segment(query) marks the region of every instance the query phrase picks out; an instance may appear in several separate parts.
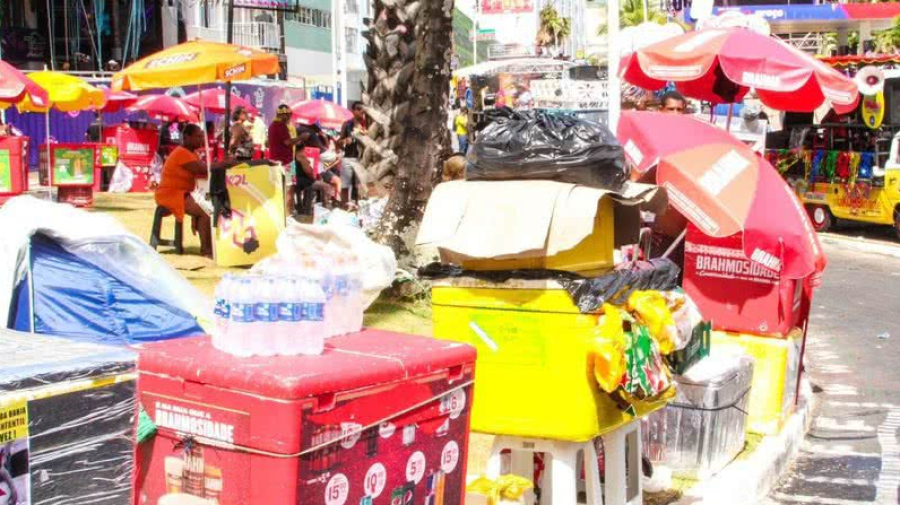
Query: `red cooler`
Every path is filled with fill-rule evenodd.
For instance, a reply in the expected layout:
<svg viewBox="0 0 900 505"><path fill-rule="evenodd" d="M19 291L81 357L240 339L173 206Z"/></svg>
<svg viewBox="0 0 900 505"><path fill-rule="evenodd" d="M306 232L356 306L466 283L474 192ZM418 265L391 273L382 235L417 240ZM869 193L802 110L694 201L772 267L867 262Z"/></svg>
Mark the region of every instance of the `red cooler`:
<svg viewBox="0 0 900 505"><path fill-rule="evenodd" d="M322 505L369 504L402 505L459 505L463 504L475 354L473 347L426 338L365 329L360 333L328 339L323 356L237 358L212 348L210 337L178 339L142 345L139 360L139 401L158 427L157 436L138 448L135 505L209 504Z"/></svg>
<svg viewBox="0 0 900 505"><path fill-rule="evenodd" d="M23 193L28 190L27 146L29 139L25 137L17 137L7 136L0 138L0 204L12 197Z"/></svg>
<svg viewBox="0 0 900 505"><path fill-rule="evenodd" d="M779 273L747 258L743 251L742 234L721 238L710 237L689 223L685 246L684 290L697 305L704 319L711 320L715 329L735 332L784 337L794 328L803 326L808 315L814 277L799 280L781 278Z"/></svg>
<svg viewBox="0 0 900 505"><path fill-rule="evenodd" d="M105 128L103 132L103 143L116 145L118 149L118 161L125 165L133 171L134 176L130 192L145 192L150 191L151 167L157 151L159 142L159 131L151 129L143 129L133 128L128 125L120 125Z"/></svg>

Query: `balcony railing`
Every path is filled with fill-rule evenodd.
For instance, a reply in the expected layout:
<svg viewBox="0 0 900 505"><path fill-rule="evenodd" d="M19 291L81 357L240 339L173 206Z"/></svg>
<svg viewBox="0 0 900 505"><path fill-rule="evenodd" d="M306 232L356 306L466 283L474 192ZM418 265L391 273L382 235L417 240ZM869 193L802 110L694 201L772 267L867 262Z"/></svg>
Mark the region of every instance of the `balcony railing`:
<svg viewBox="0 0 900 505"><path fill-rule="evenodd" d="M270 23L257 22L253 23L233 23L233 43L245 46L278 51L281 46L280 40L281 34L277 23ZM196 37L206 40L225 42L227 37L227 33L224 25L220 26L208 27L197 26L191 27Z"/></svg>

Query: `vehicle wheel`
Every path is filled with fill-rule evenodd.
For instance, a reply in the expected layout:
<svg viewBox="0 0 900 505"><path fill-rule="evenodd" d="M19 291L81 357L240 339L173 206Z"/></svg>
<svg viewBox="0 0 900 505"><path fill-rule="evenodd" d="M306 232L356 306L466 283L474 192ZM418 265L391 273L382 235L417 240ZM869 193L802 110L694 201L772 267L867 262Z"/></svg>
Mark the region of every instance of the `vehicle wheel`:
<svg viewBox="0 0 900 505"><path fill-rule="evenodd" d="M834 219L829 209L824 206L816 205L807 207L807 211L814 228L818 232L826 232L832 227Z"/></svg>

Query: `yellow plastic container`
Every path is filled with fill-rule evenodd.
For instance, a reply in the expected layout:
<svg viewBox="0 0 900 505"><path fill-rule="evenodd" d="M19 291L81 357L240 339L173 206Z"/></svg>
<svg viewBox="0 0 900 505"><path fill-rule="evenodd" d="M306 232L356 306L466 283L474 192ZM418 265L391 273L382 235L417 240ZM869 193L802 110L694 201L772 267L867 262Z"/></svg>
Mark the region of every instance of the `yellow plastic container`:
<svg viewBox="0 0 900 505"><path fill-rule="evenodd" d="M471 425L473 431L505 435L578 441L586 441L611 431L634 419L618 408L608 395L599 389L592 374L589 353L598 316L581 314L561 286L551 281L511 281L500 285L468 279L437 282L432 291L434 334L437 338L468 343L478 348L474 401ZM637 402L634 407L639 417L663 407L667 400L654 402Z"/></svg>
<svg viewBox="0 0 900 505"><path fill-rule="evenodd" d="M579 273L586 276L597 275L613 268L614 264L613 252L615 235L614 218L614 201L610 198L599 199L592 233L588 235L573 248L556 252L552 250L558 236L567 232L564 220L568 218L566 214L561 212L555 212L548 231L547 246L549 250L547 256L501 259L460 259L459 264L466 269L476 271L498 271L524 269L552 269Z"/></svg>
<svg viewBox="0 0 900 505"><path fill-rule="evenodd" d="M712 336L711 353L725 352L730 347L738 347L754 359L753 377L748 406L747 430L752 433L767 435L778 434L786 421L794 411L797 382L799 377L800 353L803 334L797 329L784 338L765 337L748 334L740 334L715 331Z"/></svg>

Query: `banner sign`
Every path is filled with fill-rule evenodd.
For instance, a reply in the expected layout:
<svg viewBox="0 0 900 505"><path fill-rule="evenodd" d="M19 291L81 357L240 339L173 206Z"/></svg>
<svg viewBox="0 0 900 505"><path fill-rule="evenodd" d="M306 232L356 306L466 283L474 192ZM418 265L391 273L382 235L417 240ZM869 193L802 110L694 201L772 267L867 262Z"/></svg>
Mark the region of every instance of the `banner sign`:
<svg viewBox="0 0 900 505"><path fill-rule="evenodd" d="M220 218L215 233L215 256L217 265L222 267L245 266L252 265L276 252L276 239L284 229L286 223L283 174L280 167L265 165L257 166L241 165L228 170L226 181L232 212L230 219Z"/></svg>
<svg viewBox="0 0 900 505"><path fill-rule="evenodd" d="M510 14L529 13L534 11L534 5L532 0L480 0L480 14Z"/></svg>
<svg viewBox="0 0 900 505"><path fill-rule="evenodd" d="M12 173L10 163L10 153L9 149L0 149L0 193L7 193L12 191Z"/></svg>
<svg viewBox="0 0 900 505"><path fill-rule="evenodd" d="M88 186L93 185L94 179L95 157L95 147L51 147L52 161L51 181L53 186Z"/></svg>

